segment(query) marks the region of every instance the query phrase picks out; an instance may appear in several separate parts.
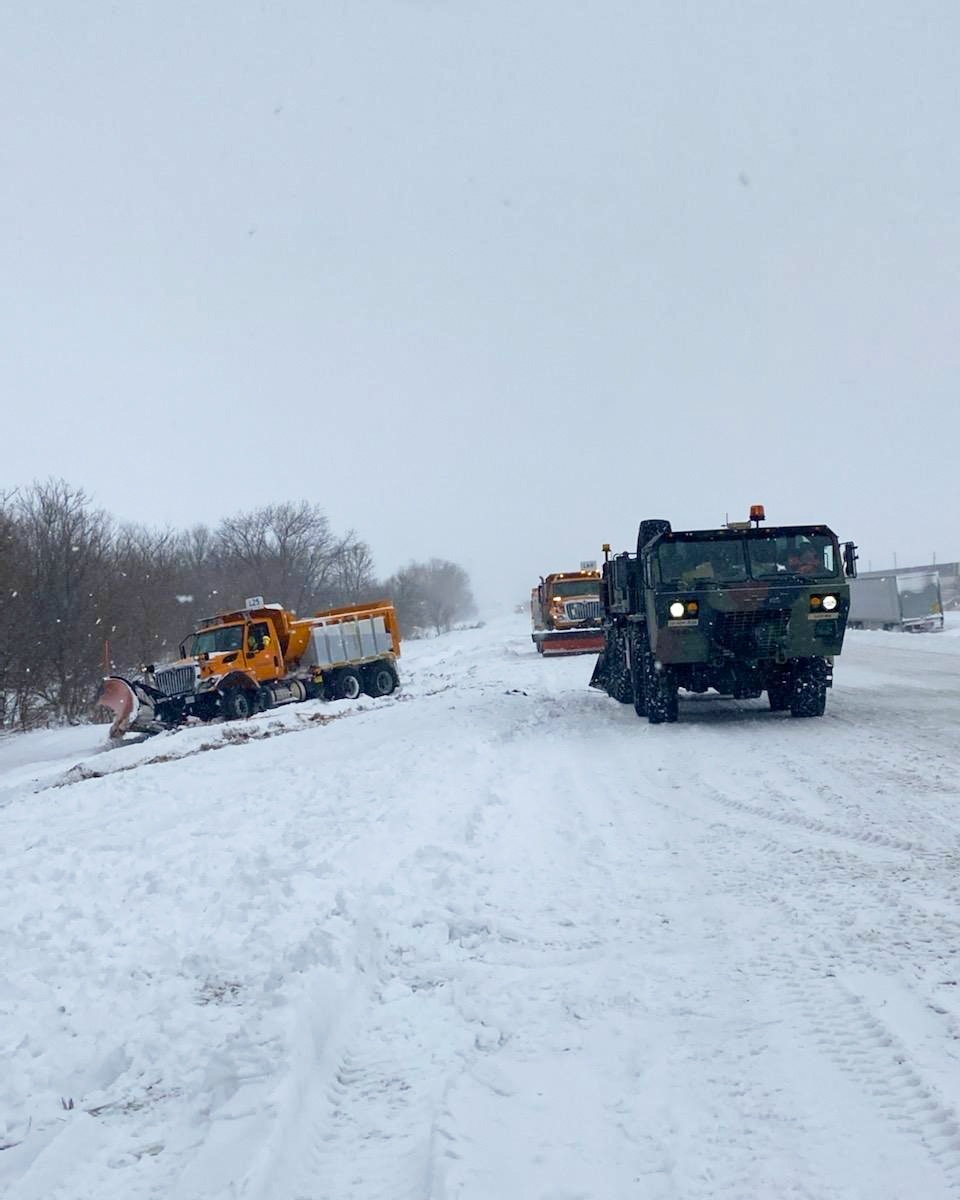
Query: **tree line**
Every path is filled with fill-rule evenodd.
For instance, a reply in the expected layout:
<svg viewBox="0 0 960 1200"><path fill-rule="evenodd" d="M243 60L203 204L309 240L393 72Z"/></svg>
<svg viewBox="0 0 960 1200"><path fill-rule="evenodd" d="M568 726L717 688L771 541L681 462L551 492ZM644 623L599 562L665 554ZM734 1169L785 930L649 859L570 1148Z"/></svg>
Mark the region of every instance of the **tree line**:
<svg viewBox="0 0 960 1200"><path fill-rule="evenodd" d="M179 643L200 618L241 606L246 597L257 595L303 614L343 604L364 603L386 596L394 601L404 636L414 636L428 629L441 633L474 611L468 575L458 564L438 559L408 564L387 579L377 579L369 546L352 531L337 536L319 505L304 502L272 504L227 518L213 528L202 525L180 531L119 523L93 503L84 490L57 479L0 498L0 729L90 720L101 676L176 657Z"/></svg>

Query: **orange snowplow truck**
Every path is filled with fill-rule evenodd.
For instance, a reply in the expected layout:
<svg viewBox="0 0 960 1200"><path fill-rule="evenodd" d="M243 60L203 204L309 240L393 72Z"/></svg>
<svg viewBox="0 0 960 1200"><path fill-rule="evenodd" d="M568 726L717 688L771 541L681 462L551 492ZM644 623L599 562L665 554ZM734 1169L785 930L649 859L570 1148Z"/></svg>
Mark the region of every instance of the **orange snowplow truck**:
<svg viewBox="0 0 960 1200"><path fill-rule="evenodd" d="M539 653L548 656L589 653L599 653L603 646L599 592L600 573L594 563L583 562L579 571L555 573L543 577L531 593L532 639Z"/></svg>
<svg viewBox="0 0 960 1200"><path fill-rule="evenodd" d="M97 703L115 713L109 736L119 738L128 731L155 733L197 720L244 718L279 705L313 699L354 699L364 692L373 697L390 695L399 685L395 662L400 653L399 629L393 605L388 600L324 610L304 619L276 604L264 604L262 597L252 597L243 608L202 620L192 635L180 647L180 659L166 666L146 666L135 677L111 676L104 679Z"/></svg>

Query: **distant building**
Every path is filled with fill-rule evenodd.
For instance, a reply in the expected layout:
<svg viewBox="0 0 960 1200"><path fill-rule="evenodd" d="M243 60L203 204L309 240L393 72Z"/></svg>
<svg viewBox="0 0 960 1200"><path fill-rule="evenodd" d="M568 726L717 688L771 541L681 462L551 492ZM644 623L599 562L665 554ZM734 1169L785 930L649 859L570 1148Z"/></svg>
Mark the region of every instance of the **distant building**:
<svg viewBox="0 0 960 1200"><path fill-rule="evenodd" d="M906 567L898 567L877 571L861 571L857 573L861 577L871 578L894 575L900 576L918 573L939 572L940 578L944 610L960 610L960 562L938 563Z"/></svg>

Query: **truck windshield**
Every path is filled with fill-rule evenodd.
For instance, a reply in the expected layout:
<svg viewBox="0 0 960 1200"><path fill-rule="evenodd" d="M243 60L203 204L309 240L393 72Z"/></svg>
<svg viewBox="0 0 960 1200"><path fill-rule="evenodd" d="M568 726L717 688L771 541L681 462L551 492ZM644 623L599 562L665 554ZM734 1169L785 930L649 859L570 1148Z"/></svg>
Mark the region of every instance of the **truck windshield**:
<svg viewBox="0 0 960 1200"><path fill-rule="evenodd" d="M572 580L555 581L550 584L550 591L553 596L560 597L587 596L599 596L598 580L592 579L570 579Z"/></svg>
<svg viewBox="0 0 960 1200"><path fill-rule="evenodd" d="M241 649L243 642L243 635L244 625L236 625L216 627L202 630L194 634L189 649L190 656L196 656L203 653L212 653L236 651Z"/></svg>
<svg viewBox="0 0 960 1200"><path fill-rule="evenodd" d="M791 534L787 535L753 538L747 540L752 576L756 579L769 579L781 576L797 576L816 579L834 578L837 574L837 561L832 540L822 535Z"/></svg>
<svg viewBox="0 0 960 1200"><path fill-rule="evenodd" d="M658 550L662 582L689 585L696 583L741 581L748 577L743 544L740 540L690 541L663 542Z"/></svg>

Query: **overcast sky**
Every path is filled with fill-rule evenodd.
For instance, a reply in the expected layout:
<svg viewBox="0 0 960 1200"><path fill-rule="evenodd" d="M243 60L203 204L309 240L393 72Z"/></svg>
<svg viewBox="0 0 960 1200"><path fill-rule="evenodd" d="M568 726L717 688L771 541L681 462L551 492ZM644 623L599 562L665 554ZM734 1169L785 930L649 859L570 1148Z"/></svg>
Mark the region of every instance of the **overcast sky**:
<svg viewBox="0 0 960 1200"><path fill-rule="evenodd" d="M383 575L412 558L447 557L466 565L482 603L523 601L539 574L633 545L640 518L666 516L678 527L710 527L762 501L772 522L824 522L860 544L862 567L960 558L960 328L959 6L955 0L691 3L430 0L112 3L4 4L0 24L0 394L5 414L3 488L63 476L120 520L185 527L274 501L308 499L368 541Z"/></svg>

